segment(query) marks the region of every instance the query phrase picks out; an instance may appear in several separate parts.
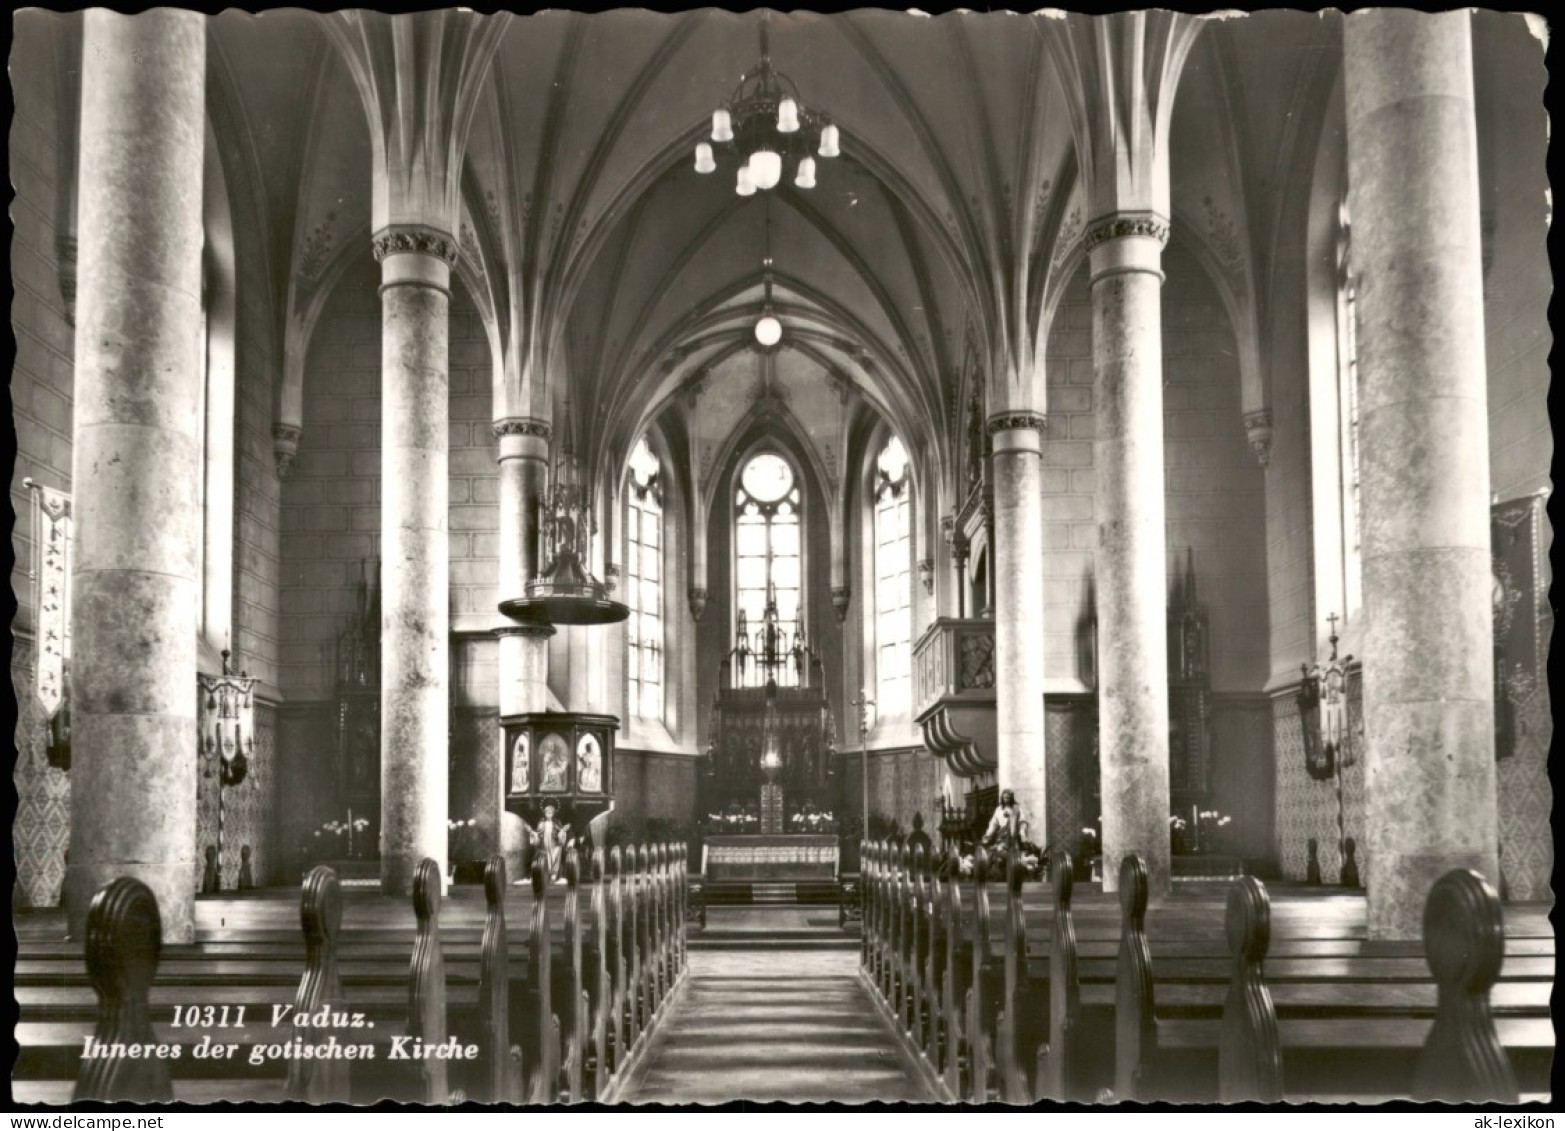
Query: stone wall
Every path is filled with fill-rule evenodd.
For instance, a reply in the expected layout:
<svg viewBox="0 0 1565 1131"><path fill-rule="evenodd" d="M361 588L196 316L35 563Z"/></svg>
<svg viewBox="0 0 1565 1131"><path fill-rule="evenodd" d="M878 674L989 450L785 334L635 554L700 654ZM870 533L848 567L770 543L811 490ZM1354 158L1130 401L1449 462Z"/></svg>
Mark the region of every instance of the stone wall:
<svg viewBox="0 0 1565 1131"><path fill-rule="evenodd" d="M17 45L9 59L14 108L10 133L11 216L13 227L10 259L15 352L9 386L16 451L9 496L13 514L11 588L17 607L12 626L11 679L17 706L15 736L17 759L13 773L18 802L12 828L17 906L56 906L64 870L64 852L69 840L70 775L50 766L45 757L46 721L34 689L34 611L32 501L23 481L29 477L51 488L70 491L74 330L67 320L57 267L55 215L57 179L53 79L44 23L55 18L39 11L16 14Z"/></svg>
<svg viewBox="0 0 1565 1131"><path fill-rule="evenodd" d="M659 833L656 829L694 828L698 820L697 808L700 761L687 755L663 753L616 747L613 756L614 789L616 798L611 825L629 831L625 834L636 841L654 835L670 835L667 831Z"/></svg>
<svg viewBox="0 0 1565 1131"><path fill-rule="evenodd" d="M330 698L335 641L352 614L363 560L374 570L380 547L381 320L378 269L367 248L341 279L318 323L306 360L302 433L297 456L282 489L281 685L291 698ZM459 281L453 281L451 308L449 530L451 557L451 615L493 612L497 603L498 545L497 447L492 432L491 365L480 317Z"/></svg>
<svg viewBox="0 0 1565 1131"><path fill-rule="evenodd" d="M1193 258L1175 239L1164 254L1163 308L1166 525L1170 570L1183 562L1187 548L1193 550L1199 595L1209 608L1210 660L1214 690L1259 690L1265 680L1267 639L1265 496L1263 473L1250 449L1243 429L1235 341L1219 296ZM1076 272L1058 306L1047 340L1048 428L1043 444L1045 633L1046 667L1050 680L1094 677L1083 662L1083 617L1089 603L1097 530L1093 449L1094 427L1090 292L1084 267Z"/></svg>

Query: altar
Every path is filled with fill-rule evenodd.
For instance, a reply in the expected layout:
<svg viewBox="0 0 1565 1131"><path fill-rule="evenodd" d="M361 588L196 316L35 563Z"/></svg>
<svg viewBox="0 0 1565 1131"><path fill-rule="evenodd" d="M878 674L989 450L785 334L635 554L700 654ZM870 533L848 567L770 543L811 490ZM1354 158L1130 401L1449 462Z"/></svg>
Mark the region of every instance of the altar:
<svg viewBox="0 0 1565 1131"><path fill-rule="evenodd" d="M706 907L711 904L840 904L840 840L835 834L707 835L703 849L699 879L693 883L694 915L704 927Z"/></svg>

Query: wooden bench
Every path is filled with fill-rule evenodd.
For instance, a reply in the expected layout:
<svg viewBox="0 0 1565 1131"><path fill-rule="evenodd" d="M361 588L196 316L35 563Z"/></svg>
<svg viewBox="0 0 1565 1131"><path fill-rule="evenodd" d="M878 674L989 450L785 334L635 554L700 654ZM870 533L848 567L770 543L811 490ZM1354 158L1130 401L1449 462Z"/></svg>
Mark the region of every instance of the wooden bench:
<svg viewBox="0 0 1565 1131"><path fill-rule="evenodd" d="M1005 899L983 914L997 865L977 859L973 884L957 884L953 859L929 882L938 898L918 895L919 876L891 846L877 842L862 846L866 915L861 955L866 979L890 1016L901 1018L907 1045L952 1100L1119 1097L1212 1100L1219 1096L1221 1033L1237 962L1207 903L1166 902L1147 916L1145 878L1138 861L1126 861L1118 909L1095 900L1082 917L1072 906L1070 881L1058 875L1052 887L1028 885L1007 865ZM1275 1012L1282 1069L1289 1099L1414 1095L1416 1064L1432 1037L1443 996L1432 948L1366 940L1361 903L1327 899L1285 904L1275 916L1269 900L1266 984ZM1506 958L1483 996L1500 1044L1527 1094L1546 1092L1554 1041L1548 1006L1553 974L1553 936L1541 915L1524 910L1510 938L1495 928ZM964 995L974 986L989 987L993 1008L969 1000L962 1010L943 1008L948 989ZM947 938L967 977L930 970L931 949L939 955ZM907 1018L933 1018L936 1038L911 1032ZM920 975L910 978L903 937L923 959ZM941 926L945 906L954 913L951 928ZM897 994L899 984L908 986L917 1002Z"/></svg>
<svg viewBox="0 0 1565 1131"><path fill-rule="evenodd" d="M56 940L24 940L16 989L22 1012L12 1089L22 1102L67 1102L79 1076L94 1093L128 1095L147 1084L132 1070L129 1082L96 1066L143 1065L125 1058L81 1061L84 1040L123 1028L102 987L131 980L114 1000L133 1000L145 1021L139 1041L178 1048L181 1059L164 1063L168 1097L194 1102L229 1099L371 1100L388 1097L443 1103L454 1091L483 1100L571 1101L609 1096L684 976L684 886L678 875L681 850L659 845L610 881L594 884L590 900L581 899L579 861L567 855L567 889L557 899L535 866L523 917L527 935L518 938L505 914L519 894L505 884L503 860L489 861L482 920L467 907L462 930L442 931L439 877L430 862L419 871L413 928L374 929L367 938L342 930L344 899L329 869L317 869L306 881L299 910L303 929L288 944L275 937L277 909L251 904L262 939L250 943L242 925L226 940L165 949L148 943L148 892L120 885L113 900L101 893L91 923L116 941L80 952ZM272 1008L325 1004L375 1027L333 1032L371 1050L368 1060L296 1059L196 1058L195 1049L212 1045L283 1044L297 1035L291 1023L272 1030ZM477 1058L406 1072L407 1063L385 1059L400 1037L438 1041L445 1031L481 1048ZM175 1026L174 1007L246 1005L248 1032L200 1020ZM608 1046L612 1008L630 1000L642 1001L635 1038L622 1038L617 1059ZM636 913L647 929L628 933L617 952L608 938ZM629 955L626 973L612 974L608 956ZM631 983L632 968L646 971L644 983Z"/></svg>

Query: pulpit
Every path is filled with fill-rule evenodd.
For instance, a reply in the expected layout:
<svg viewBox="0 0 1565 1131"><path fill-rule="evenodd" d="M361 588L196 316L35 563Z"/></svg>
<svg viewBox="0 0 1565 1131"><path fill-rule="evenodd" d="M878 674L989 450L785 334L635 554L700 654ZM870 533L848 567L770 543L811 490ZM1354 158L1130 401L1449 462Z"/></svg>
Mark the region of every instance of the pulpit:
<svg viewBox="0 0 1565 1131"><path fill-rule="evenodd" d="M619 720L612 716L574 712L534 712L501 717L500 721L505 751L505 803L507 810L522 818L530 827L538 824L547 806L555 808L555 819L581 837L592 818L608 809L613 795L613 748Z"/></svg>

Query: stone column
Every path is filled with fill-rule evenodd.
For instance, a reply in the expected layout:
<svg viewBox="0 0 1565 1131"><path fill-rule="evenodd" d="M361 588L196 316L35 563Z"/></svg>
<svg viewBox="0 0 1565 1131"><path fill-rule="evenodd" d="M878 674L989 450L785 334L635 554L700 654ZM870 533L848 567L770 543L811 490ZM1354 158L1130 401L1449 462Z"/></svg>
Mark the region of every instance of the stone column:
<svg viewBox="0 0 1565 1131"><path fill-rule="evenodd" d="M1039 845L1047 844L1045 773L1042 550L1043 538L1041 440L1045 419L1039 412L1020 411L994 415L987 421L993 452L994 506L992 572L995 588L995 669L997 757L997 781L1001 790L1012 789L1030 825L1029 838Z"/></svg>
<svg viewBox="0 0 1565 1131"><path fill-rule="evenodd" d="M528 418L508 418L493 425L499 444L500 588L502 599L523 596L525 584L536 574L536 523L532 513L546 483L551 427L547 422ZM499 711L501 716L547 710L548 641L555 633L554 627L513 624L495 630L499 641ZM496 789L500 792L500 851L506 856L508 875L522 876L522 849L527 832L521 818L504 811L503 798L507 752L503 752Z"/></svg>
<svg viewBox="0 0 1565 1131"><path fill-rule="evenodd" d="M1168 237L1168 224L1153 213L1117 213L1089 225L1084 241L1090 255L1096 437L1094 448L1099 541L1095 566L1099 651L1099 713L1104 889L1116 891L1121 858L1133 851L1145 861L1152 893L1167 893L1170 883L1169 782L1165 501L1162 390L1161 251Z"/></svg>
<svg viewBox="0 0 1565 1131"><path fill-rule="evenodd" d="M202 15L164 8L129 17L94 8L85 14L80 164L79 261L75 342L73 636L73 760L67 902L71 934L80 939L91 897L112 879L129 874L147 883L157 898L165 942L192 942L197 782L197 644L201 605L200 582L202 444L200 319L206 26Z"/></svg>
<svg viewBox="0 0 1565 1131"><path fill-rule="evenodd" d="M443 877L447 871L450 700L449 639L448 442L449 282L456 241L438 230L398 224L383 230L374 238L374 253L382 268L382 616L381 769L382 823L380 834L382 888L387 894L410 895L414 873L422 857L434 858Z"/></svg>
<svg viewBox="0 0 1565 1131"><path fill-rule="evenodd" d="M1344 40L1350 204L1357 269L1363 570L1365 759L1367 806L1365 860L1371 938L1419 939L1424 902L1433 883L1450 868L1474 868L1498 887L1496 784L1494 756L1488 437L1478 174L1469 14L1463 12L1435 15L1387 10L1349 16Z"/></svg>

